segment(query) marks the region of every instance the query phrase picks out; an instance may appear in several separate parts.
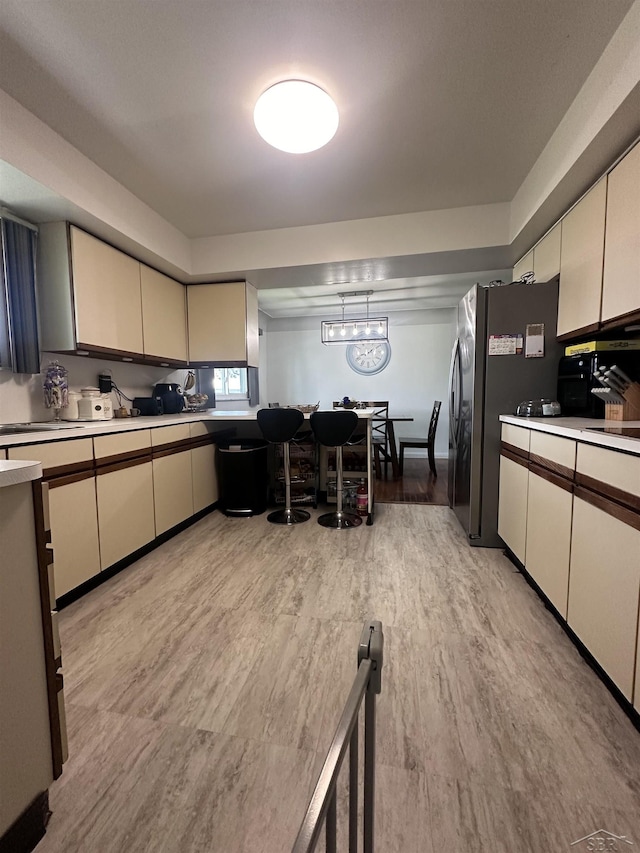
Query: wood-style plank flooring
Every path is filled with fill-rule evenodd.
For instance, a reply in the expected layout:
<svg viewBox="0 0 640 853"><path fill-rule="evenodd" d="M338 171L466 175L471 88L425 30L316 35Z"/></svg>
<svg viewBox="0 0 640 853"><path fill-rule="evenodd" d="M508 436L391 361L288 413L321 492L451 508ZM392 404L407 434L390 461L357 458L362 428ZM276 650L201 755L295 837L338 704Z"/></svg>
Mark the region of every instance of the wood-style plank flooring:
<svg viewBox="0 0 640 853"><path fill-rule="evenodd" d="M231 520L215 512L60 613L70 752L62 777L50 789L53 817L37 853L285 853L289 851L355 671L356 644L365 618L381 618L385 637L383 691L378 702L377 853L544 853L585 849L570 843L602 828L640 844L640 735L525 581L498 550L470 549L448 507L378 504L375 525L347 531L326 530L312 520L293 529L268 524L265 516Z"/></svg>
<svg viewBox="0 0 640 853"><path fill-rule="evenodd" d="M387 479L383 476L374 482L374 495L377 502L389 502L440 505L448 506L447 485L447 473L448 461L444 459L436 459L436 469L438 476L434 477L429 468L426 451L424 459L412 458L405 458L403 476L393 479L390 464Z"/></svg>

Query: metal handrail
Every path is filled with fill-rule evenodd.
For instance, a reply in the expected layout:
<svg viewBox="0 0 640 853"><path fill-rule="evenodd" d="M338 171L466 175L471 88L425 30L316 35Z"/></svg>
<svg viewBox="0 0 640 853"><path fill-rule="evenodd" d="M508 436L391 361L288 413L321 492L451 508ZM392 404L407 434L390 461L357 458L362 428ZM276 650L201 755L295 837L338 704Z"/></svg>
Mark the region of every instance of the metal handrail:
<svg viewBox="0 0 640 853"><path fill-rule="evenodd" d="M372 620L364 624L358 647L358 670L294 845L292 853L313 853L321 833L323 820L326 828L326 853L336 853L337 818L336 785L348 744L350 752L349 783L349 853L356 853L358 832L358 725L359 713L363 700L365 705L364 764L363 853L374 853L375 755L376 695L381 692L381 673L383 661L383 637L381 621Z"/></svg>

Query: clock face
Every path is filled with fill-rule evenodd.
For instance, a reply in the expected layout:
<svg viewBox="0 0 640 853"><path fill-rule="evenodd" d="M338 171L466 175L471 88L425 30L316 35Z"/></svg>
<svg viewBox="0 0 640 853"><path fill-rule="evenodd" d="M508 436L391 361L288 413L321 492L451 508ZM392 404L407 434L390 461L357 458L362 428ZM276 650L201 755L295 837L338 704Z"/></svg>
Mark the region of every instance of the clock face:
<svg viewBox="0 0 640 853"><path fill-rule="evenodd" d="M379 373L386 367L390 360L391 352L389 343L385 341L362 341L362 342L350 344L347 348L346 356L349 366L356 372L365 375L373 375Z"/></svg>

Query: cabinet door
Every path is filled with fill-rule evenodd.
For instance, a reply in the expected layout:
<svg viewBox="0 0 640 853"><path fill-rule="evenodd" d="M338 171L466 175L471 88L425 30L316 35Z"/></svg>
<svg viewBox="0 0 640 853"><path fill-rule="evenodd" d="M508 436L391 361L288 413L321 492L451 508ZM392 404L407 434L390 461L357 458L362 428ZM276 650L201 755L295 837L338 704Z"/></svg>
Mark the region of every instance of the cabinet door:
<svg viewBox="0 0 640 853"><path fill-rule="evenodd" d="M100 542L101 568L105 569L132 553L155 538L154 500L152 463L149 461L142 464L134 464L106 474L97 474L96 483L99 532Z"/></svg>
<svg viewBox="0 0 640 853"><path fill-rule="evenodd" d="M498 527L498 533L515 556L524 564L525 558L527 521L528 481L528 468L501 455L500 464L500 473Z"/></svg>
<svg viewBox="0 0 640 853"><path fill-rule="evenodd" d="M143 349L140 285L140 263L112 247L76 228L71 227L72 269L76 319L76 336L78 344L92 345L120 351L141 354Z"/></svg>
<svg viewBox="0 0 640 853"><path fill-rule="evenodd" d="M558 336L597 325L600 320L604 247L606 190L606 180L602 179L594 186L563 219L561 225L561 248L559 298L557 332Z"/></svg>
<svg viewBox="0 0 640 853"><path fill-rule="evenodd" d="M194 514L210 506L218 500L219 495L218 482L216 470L216 447L213 443L192 449L191 454L193 490L193 508Z"/></svg>
<svg viewBox="0 0 640 853"><path fill-rule="evenodd" d="M246 282L192 285L187 287L189 362L214 364L237 363L249 366L258 366L258 315L256 290Z"/></svg>
<svg viewBox="0 0 640 853"><path fill-rule="evenodd" d="M193 493L191 459L191 450L187 450L153 459L153 477L156 535L159 535L193 515Z"/></svg>
<svg viewBox="0 0 640 853"><path fill-rule="evenodd" d="M561 237L561 224L557 223L534 248L533 253L533 268L537 282L545 282L549 281L558 275L560 271Z"/></svg>
<svg viewBox="0 0 640 853"><path fill-rule="evenodd" d="M58 597L68 592L100 572L100 564L95 477L91 476L80 481L58 486L55 480L49 484L49 507L54 564L55 590Z"/></svg>
<svg viewBox="0 0 640 853"><path fill-rule="evenodd" d="M573 494L530 470L528 484L527 525L526 530L526 557L524 561L526 569L562 616L566 619L568 590Z"/></svg>
<svg viewBox="0 0 640 853"><path fill-rule="evenodd" d="M640 592L640 531L576 496L574 501L567 622L610 677L631 702L632 696L637 639L638 607Z"/></svg>
<svg viewBox="0 0 640 853"><path fill-rule="evenodd" d="M185 286L141 263L140 268L144 354L174 361L187 362L186 295Z"/></svg>
<svg viewBox="0 0 640 853"><path fill-rule="evenodd" d="M640 631L639 629L638 634L636 657L635 688L634 697L634 706L637 711L640 711Z"/></svg>
<svg viewBox="0 0 640 853"><path fill-rule="evenodd" d="M608 176L602 311L602 321L640 310L640 144L637 144Z"/></svg>
<svg viewBox="0 0 640 853"><path fill-rule="evenodd" d="M534 270L533 261L533 250L531 250L515 264L513 271L513 281L519 280L520 276L523 274Z"/></svg>

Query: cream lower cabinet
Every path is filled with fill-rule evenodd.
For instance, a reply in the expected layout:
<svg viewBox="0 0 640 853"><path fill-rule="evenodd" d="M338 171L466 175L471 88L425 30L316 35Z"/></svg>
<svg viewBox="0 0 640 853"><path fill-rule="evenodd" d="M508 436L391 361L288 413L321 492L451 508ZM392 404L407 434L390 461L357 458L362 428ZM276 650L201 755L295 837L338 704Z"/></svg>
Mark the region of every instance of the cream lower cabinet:
<svg viewBox="0 0 640 853"><path fill-rule="evenodd" d="M523 563L525 558L527 519L528 481L528 457L530 442L530 430L510 424L503 424L501 430L502 448L500 462L499 509L498 514L498 533L515 556Z"/></svg>
<svg viewBox="0 0 640 853"><path fill-rule="evenodd" d="M634 696L634 706L636 710L640 712L640 625L639 627L637 644L636 657L635 689Z"/></svg>
<svg viewBox="0 0 640 853"><path fill-rule="evenodd" d="M632 700L637 648L638 608L640 589L640 531L577 496L574 500L572 542L568 604L568 624L621 691L627 699Z"/></svg>
<svg viewBox="0 0 640 853"><path fill-rule="evenodd" d="M533 469L529 471L526 542L526 550L524 562L527 571L563 617L566 619L569 576L573 498L571 490L567 490L546 479L542 471L539 475Z"/></svg>
<svg viewBox="0 0 640 853"><path fill-rule="evenodd" d="M193 512L197 513L218 501L219 493L216 465L216 446L211 443L192 447L191 454L193 498ZM191 423L190 428L190 438L195 441L210 438L210 434L207 423Z"/></svg>
<svg viewBox="0 0 640 853"><path fill-rule="evenodd" d="M56 597L61 596L98 574L100 570L100 550L99 543L95 475L75 482L67 482L67 478L52 479L49 483L49 508L51 527L51 535L54 558L54 573Z"/></svg>
<svg viewBox="0 0 640 853"><path fill-rule="evenodd" d="M126 467L104 473L98 469L96 483L101 562L101 569L106 569L150 542L155 538L155 522L152 461L138 462L133 460L126 463Z"/></svg>
<svg viewBox="0 0 640 853"><path fill-rule="evenodd" d="M193 482L189 424L151 429L151 439L153 450L153 481L156 535L163 533L193 515Z"/></svg>
<svg viewBox="0 0 640 853"><path fill-rule="evenodd" d="M538 431L531 431L529 450L529 472L525 568L562 616L566 619L569 572L573 499L573 483L576 460L576 441Z"/></svg>
<svg viewBox="0 0 640 853"><path fill-rule="evenodd" d="M91 438L55 441L9 447L9 459L40 460L49 489L49 506L52 544L54 551L54 572L56 596L60 597L82 583L98 574L100 570L100 557L97 516L96 489L93 467L93 442Z"/></svg>
<svg viewBox="0 0 640 853"><path fill-rule="evenodd" d="M502 455L500 461L500 492L498 520L498 533L515 556L523 563L525 559L527 524L528 484L529 474L526 462L522 463L513 460Z"/></svg>
<svg viewBox="0 0 640 853"><path fill-rule="evenodd" d="M94 447L96 463L96 483L101 559L101 569L106 569L155 539L155 521L150 430L137 430L129 432L98 436L94 439Z"/></svg>

